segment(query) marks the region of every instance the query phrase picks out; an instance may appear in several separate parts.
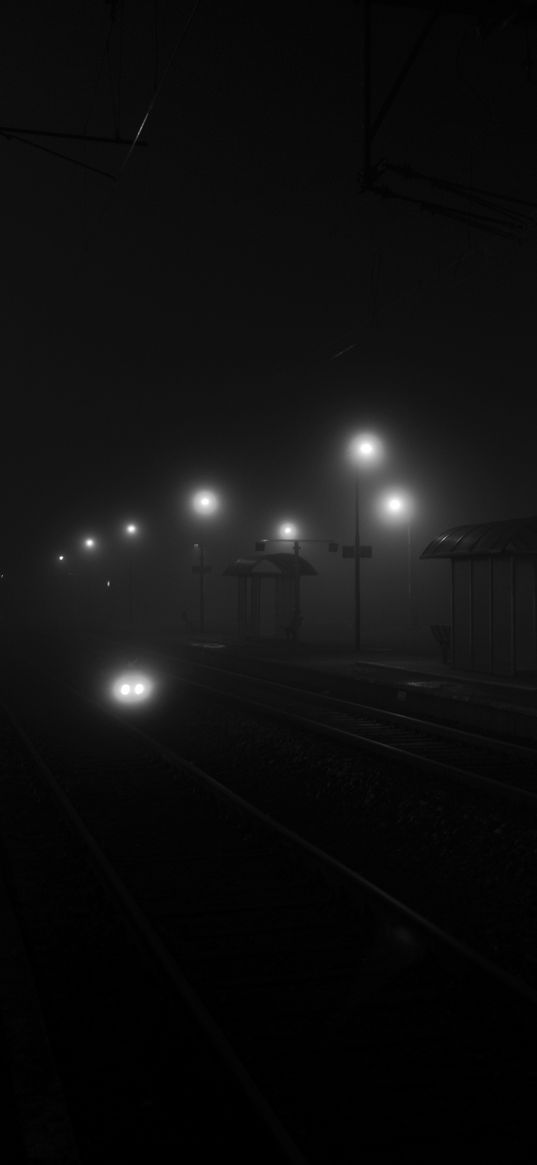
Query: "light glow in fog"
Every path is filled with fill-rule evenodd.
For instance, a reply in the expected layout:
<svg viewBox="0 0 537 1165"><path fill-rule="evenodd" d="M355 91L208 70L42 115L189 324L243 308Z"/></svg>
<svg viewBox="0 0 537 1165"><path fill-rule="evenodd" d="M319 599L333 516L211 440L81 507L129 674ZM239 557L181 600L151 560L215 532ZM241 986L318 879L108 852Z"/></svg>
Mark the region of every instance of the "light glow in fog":
<svg viewBox="0 0 537 1165"><path fill-rule="evenodd" d="M145 701L152 695L154 688L154 681L146 675L139 672L129 672L121 673L113 682L111 688L112 697L118 702L124 704L138 704Z"/></svg>

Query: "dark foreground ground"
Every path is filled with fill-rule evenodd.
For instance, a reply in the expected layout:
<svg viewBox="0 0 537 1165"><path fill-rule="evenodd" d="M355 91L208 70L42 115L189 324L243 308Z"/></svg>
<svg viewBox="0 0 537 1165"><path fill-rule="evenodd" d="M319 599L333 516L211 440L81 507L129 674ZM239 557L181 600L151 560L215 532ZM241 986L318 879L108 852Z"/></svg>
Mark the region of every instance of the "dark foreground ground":
<svg viewBox="0 0 537 1165"><path fill-rule="evenodd" d="M162 699L144 717L145 729L317 844L498 962L531 988L537 984L534 932L537 822L490 798L420 777L410 769L308 737L307 733L269 721L188 686L189 661L201 655L221 656L225 648L154 642L65 640L47 636L4 647L3 692L97 835L168 934L184 924L184 912L169 889L182 893L185 802L178 803L176 785L146 751L123 752L60 686L67 680L90 695L129 656L163 674ZM48 1143L50 1160L131 1160L141 1145L147 1159L170 1159L187 1146L187 1162L226 1145L239 1161L288 1159L270 1138L201 1051L190 1020L177 1014L96 882L82 870L78 850L36 781L31 764L4 721L1 803L6 904L4 967L26 965L31 989L16 998L4 974L4 1083L6 1145L16 1161L29 1160ZM264 916L261 967L218 1013L243 1048L265 1049L255 1070L314 1161L398 1161L411 1148L414 1160L450 1160L466 1146L477 1159L532 1160L533 1014L524 1004L508 1005L486 984L445 992L451 971L438 960L432 979L430 958L403 957L360 906L356 925L338 890L328 911L336 926L328 946L345 970L335 995L322 986L321 996L283 986L274 935L283 928ZM379 702L441 701L448 712L505 704L505 696L484 683L472 699L456 677L400 666L403 661L366 662L318 655L303 648L268 661L267 652L246 648L229 662L307 674L320 684L354 693L374 690ZM223 886L223 867L215 863L216 833L203 865L188 866L198 906ZM57 1082L51 1091L30 1070L21 1031L35 1031L35 1014L43 1020L52 1058L41 1050L41 1073ZM227 892L227 912L243 918L252 866L238 864ZM531 685L507 691L513 707L533 715ZM205 812L186 832L195 854L204 844ZM208 963L223 967L225 946L212 935ZM275 1015L264 1007L280 975ZM299 1047L302 1071L283 1070ZM23 1021L34 989L38 998L31 1023ZM199 974L198 940L188 956ZM45 1115L36 1118L36 1103L46 1092ZM12 915L22 941L8 939ZM18 1014L14 1034L5 1016ZM164 662L163 648L179 660Z"/></svg>

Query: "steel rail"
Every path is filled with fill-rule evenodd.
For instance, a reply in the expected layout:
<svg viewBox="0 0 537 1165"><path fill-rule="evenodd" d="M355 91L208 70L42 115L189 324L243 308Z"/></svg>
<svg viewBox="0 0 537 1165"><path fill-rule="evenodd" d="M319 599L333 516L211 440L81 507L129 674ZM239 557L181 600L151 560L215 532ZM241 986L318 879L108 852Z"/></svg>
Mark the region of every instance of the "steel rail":
<svg viewBox="0 0 537 1165"><path fill-rule="evenodd" d="M218 795L272 830L283 840L293 845L333 872L344 877L372 897L386 909L398 914L423 934L440 943L537 1006L537 992L414 909L392 895L348 865L277 820L237 793L205 770L160 741L150 733L136 725L101 700L89 696L70 682L56 674L55 679L77 696L80 700L140 739L175 772L187 771ZM210 1033L213 1023L212 1018L191 988L171 955L113 869L111 864L67 796L60 787L52 772L4 702L0 702L16 731L42 772L50 791L61 805L74 830L79 829L90 854L95 856L96 867L131 917L134 926L179 991L185 990L187 998L192 991L192 1006L200 1009L200 1020ZM278 708L231 695L233 699L281 716ZM342 738L356 739L352 733L321 726L320 730ZM283 713L282 718L304 723L310 728L319 722ZM227 1039L215 1026L215 1040L226 1055ZM188 680L189 684L206 689L207 685ZM243 1070L248 1075L239 1061L237 1068L239 1079ZM227 696L227 692L214 689L215 694ZM432 762L437 768L449 768L438 762ZM256 1104L256 1086L252 1084L253 1098ZM395 755L401 750L385 746ZM467 773L460 769L460 775L466 779ZM260 1097L262 1111L265 1104L264 1098ZM232 1062L236 1055L230 1047ZM386 752L384 745L378 751ZM424 761L417 755L416 761Z"/></svg>
<svg viewBox="0 0 537 1165"><path fill-rule="evenodd" d="M131 929L171 988L190 1009L221 1060L240 1087L251 1106L286 1159L294 1165L306 1165L305 1159L225 1035L223 1031L183 973L178 963L128 889L70 799L58 783L53 772L28 734L19 723L11 708L1 699L0 705L27 753L37 768L49 794L62 813L76 839L81 842L90 862L102 885L120 908ZM86 699L75 687L68 685L79 696Z"/></svg>
<svg viewBox="0 0 537 1165"><path fill-rule="evenodd" d="M271 829L282 838L313 858L319 863L347 879L374 898L387 909L402 916L406 922L429 937L447 946L458 955L472 963L533 1003L537 1005L537 992L525 985L521 980L502 969L420 913L392 895L325 850L305 838L247 800L191 761L161 743L149 733L126 721L119 715L101 706L103 711L117 719L131 732L137 735L175 769L186 769L213 789L216 793Z"/></svg>
<svg viewBox="0 0 537 1165"><path fill-rule="evenodd" d="M229 802L273 831L283 840L290 843L325 867L345 878L372 897L385 908L402 916L406 922L428 937L450 948L455 954L471 963L532 1003L537 1005L537 992L454 936L362 875L342 861L277 820L231 789L204 769L161 742L150 733L129 721L120 713L101 701L88 696L66 680L61 681L86 704L97 709L105 716L113 720L129 733L144 741L156 755L170 765L172 770L189 772L224 800ZM99 848L84 825L83 827L92 844ZM48 767L44 765L52 782L56 783ZM62 800L68 802L66 795L60 790ZM79 815L73 808L73 819ZM105 857L106 866L112 868Z"/></svg>
<svg viewBox="0 0 537 1165"><path fill-rule="evenodd" d="M348 701L245 673L237 673L197 663L191 665L218 674L233 675L257 684L282 689L310 700L352 709L366 719L368 728L381 730L377 738L367 732L347 727L343 728L272 703L266 703L238 693L210 685L181 675L182 682L198 687L306 728L310 731L348 743L357 744L388 758L403 760L427 771L435 771L494 792L498 792L517 801L537 806L537 751L503 741L491 740L480 735L357 702ZM535 762L535 790L476 771L472 768L430 755L426 750L438 751L439 740L483 749L482 763L490 763L491 753L502 752L507 756ZM383 728L395 725L401 729L409 727L430 737L421 742L423 751L413 751L421 745L419 740L412 741L410 745L381 739Z"/></svg>
<svg viewBox="0 0 537 1165"><path fill-rule="evenodd" d="M145 741L153 753L161 757L170 768L172 777L188 770L222 798L233 803L280 834L282 839L297 846L336 875L349 879L390 915L396 914L406 922L406 934L411 927L416 933L413 939L422 935L444 946L446 955L450 952L467 965L469 973L472 966L483 976L483 985L486 977L533 1007L537 1004L537 992L525 984L518 976L506 971L405 904L362 876L358 872L276 820L231 790L224 784L146 731L131 723L125 715L113 710L101 700L90 697L56 672L54 681L68 689L87 705L98 708L104 717L114 720L127 732ZM55 800L57 789L72 811L69 815L73 831L77 833L77 819L81 821L89 839L102 854L100 847L56 779L52 770L27 734L21 733L13 715L6 710L21 740L26 738L38 768L49 775L45 779ZM149 932L153 930L152 925L133 897L135 910L141 917L142 929L138 928L137 918L133 917L132 924L142 943L147 945L144 922L148 922ZM130 892L119 878L105 854L101 877L106 878L108 865L119 883L119 891L125 889L127 899L131 898ZM155 931L157 941L172 967L178 965L165 943ZM294 1156L288 1155L289 1160L304 1161L299 1149ZM267 706L269 713L281 715L276 707ZM215 688L216 695L221 696L227 694ZM418 950L424 950L424 944L417 943ZM46 669L39 665L37 669L46 673ZM168 968L162 967L164 974L168 976ZM208 687L186 679L200 687ZM245 675L250 682L254 676ZM432 950L428 943L426 949Z"/></svg>

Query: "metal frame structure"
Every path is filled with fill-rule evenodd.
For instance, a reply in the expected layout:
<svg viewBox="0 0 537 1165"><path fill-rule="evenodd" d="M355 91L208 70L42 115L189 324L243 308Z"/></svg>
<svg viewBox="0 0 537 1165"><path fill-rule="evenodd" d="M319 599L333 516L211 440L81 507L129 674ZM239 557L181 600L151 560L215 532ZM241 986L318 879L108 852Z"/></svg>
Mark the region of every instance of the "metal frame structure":
<svg viewBox="0 0 537 1165"><path fill-rule="evenodd" d="M376 0L357 0L361 5L361 115L362 143L359 182L360 193L370 193L384 199L397 199L431 214L443 216L470 227L505 238L520 238L529 227L537 225L534 213L537 209L536 203L492 190L454 182L447 177L431 174L405 163L397 163L384 158L373 159L373 147L377 135L440 15L461 14L471 18L482 39L513 25L537 21L537 0L494 0L488 3L478 0L440 5L436 0L419 0L411 5L404 0L389 0L382 7L420 9L427 13L423 26L403 62L376 114L372 107L372 85L373 69L372 24L373 8L379 6ZM411 182L410 194L403 184ZM428 192L419 193L425 187Z"/></svg>

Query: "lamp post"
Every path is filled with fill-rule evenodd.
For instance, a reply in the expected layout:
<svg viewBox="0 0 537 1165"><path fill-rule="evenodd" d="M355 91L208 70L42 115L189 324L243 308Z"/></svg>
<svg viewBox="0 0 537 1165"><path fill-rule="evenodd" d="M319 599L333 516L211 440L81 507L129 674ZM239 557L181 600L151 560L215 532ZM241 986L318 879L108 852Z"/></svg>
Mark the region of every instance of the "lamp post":
<svg viewBox="0 0 537 1165"><path fill-rule="evenodd" d="M62 580L58 588L58 593L60 597L61 607L61 615L65 618L75 619L77 614L76 607L76 591L73 592L68 581L71 574L68 565L68 561L64 553L57 553L55 557L59 568L58 572L61 579Z"/></svg>
<svg viewBox="0 0 537 1165"><path fill-rule="evenodd" d="M386 508L388 512L396 516L400 516L406 521L407 535L407 619L409 630L413 625L413 599L412 576L412 550L411 527L412 504L409 498L404 495L391 495L386 501Z"/></svg>
<svg viewBox="0 0 537 1165"><path fill-rule="evenodd" d="M199 574L199 615L200 633L204 635L205 627L205 599L204 578L211 568L205 564L205 545L200 541L194 545L198 550L198 565L193 567L194 572ZM192 496L191 503L192 507L197 514L206 517L212 516L219 508L219 499L216 494L209 490L204 489L198 491Z"/></svg>
<svg viewBox="0 0 537 1165"><path fill-rule="evenodd" d="M256 552L265 551L267 544L281 542L287 543L292 542L294 558L293 590L293 607L292 620L290 626L294 640L298 639L298 633L301 621L300 606L300 555L301 544L296 536L297 528L293 523L285 522L280 525L279 531L280 537L256 540L255 545ZM329 552L337 552L338 544L330 539L308 539L300 540L303 542L327 545Z"/></svg>
<svg viewBox="0 0 537 1165"><path fill-rule="evenodd" d="M352 442L350 448L350 454L355 466L354 483L354 545L353 549L354 565L354 646L357 653L361 650L361 570L360 511L359 468L361 464L369 464L375 461L378 457L380 449L377 439L373 437L363 435L355 438Z"/></svg>
<svg viewBox="0 0 537 1165"><path fill-rule="evenodd" d="M86 617L91 623L95 618L96 609L95 588L96 583L94 573L95 565L86 572L85 571L84 588L85 594L84 605L86 613ZM97 548L97 542L94 536L88 536L83 539L83 547L85 555L89 558L93 557Z"/></svg>
<svg viewBox="0 0 537 1165"><path fill-rule="evenodd" d="M281 540L286 541L292 541L293 545L294 565L293 607L292 621L298 632L301 620L300 607L300 563L299 558L300 548L300 544L297 538L297 529L294 523L290 522L285 522L280 525L280 530Z"/></svg>
<svg viewBox="0 0 537 1165"><path fill-rule="evenodd" d="M124 531L129 541L128 576L128 597L129 623L132 625L134 621L134 564L133 545L138 533L138 526L134 523L130 522L125 525Z"/></svg>

